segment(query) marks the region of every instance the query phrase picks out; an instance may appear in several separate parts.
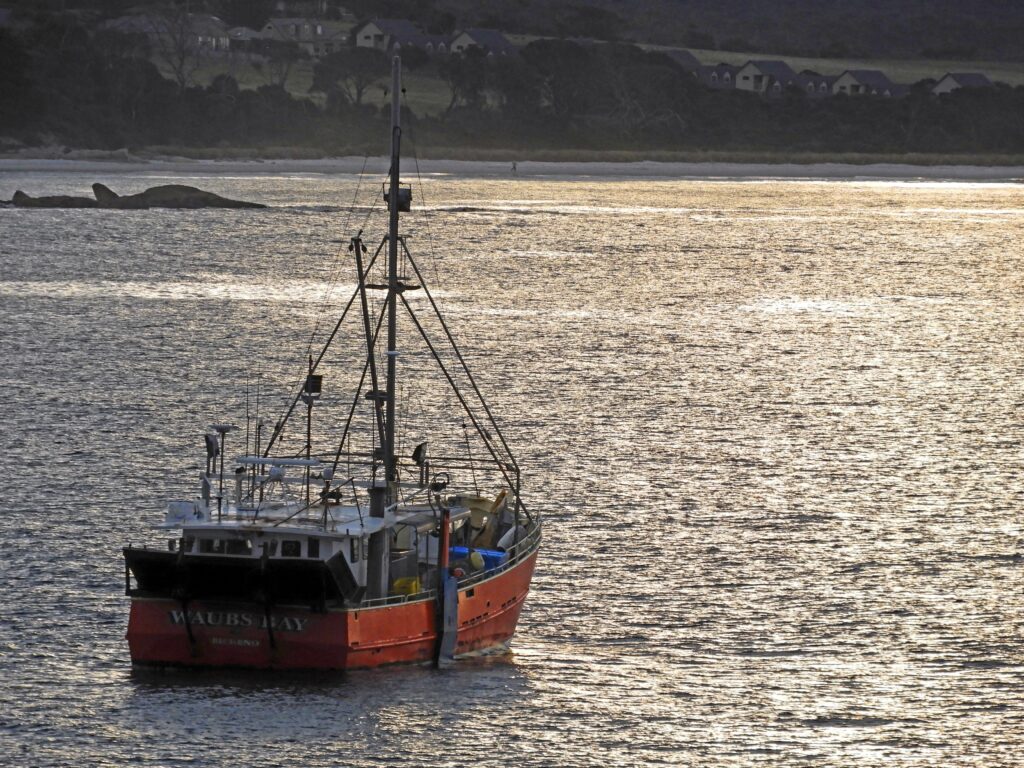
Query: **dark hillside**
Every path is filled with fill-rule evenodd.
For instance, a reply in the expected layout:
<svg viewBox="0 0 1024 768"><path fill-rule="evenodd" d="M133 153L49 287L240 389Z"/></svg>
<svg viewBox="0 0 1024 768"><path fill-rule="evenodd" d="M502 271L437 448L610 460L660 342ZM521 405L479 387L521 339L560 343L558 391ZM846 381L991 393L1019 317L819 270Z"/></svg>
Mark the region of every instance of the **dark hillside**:
<svg viewBox="0 0 1024 768"><path fill-rule="evenodd" d="M436 0L435 6L449 10L461 23L504 27L508 31L532 34L620 38L638 42L810 56L986 59L1024 62L1024 2L1017 0L740 0L491 0L483 5L472 0Z"/></svg>
<svg viewBox="0 0 1024 768"><path fill-rule="evenodd" d="M482 4L479 0L328 0L328 15L344 8L359 18L382 17L410 19L431 33L448 33L460 27L491 27L515 34L626 41L696 48L828 58L912 58L1013 61L1024 62L1024 0L488 0ZM0 0L0 6L27 12L83 11L108 17L174 0ZM191 11L215 13L232 25L258 26L282 4L280 0L186 0Z"/></svg>
<svg viewBox="0 0 1024 768"><path fill-rule="evenodd" d="M792 80L763 95L744 89L707 87L669 55L623 42L602 45L546 37L525 42L516 55L491 59L478 47L447 57L408 56L410 100L410 130L426 147L477 150L583 152L761 152L783 157L798 153L849 154L1018 155L1024 152L1024 86L965 87L937 96L930 91L935 80L921 79L901 93L821 95ZM286 147L330 153L382 151L378 137L386 135L381 86L391 66L383 51L346 46L316 60L305 59L307 82L287 89L284 78L251 77L257 62L216 51L193 53L181 76L160 66L164 60L149 51L149 40L99 24L110 3L95 1L105 7L46 14L34 9L0 32L0 148L55 144L98 149L157 146L241 148ZM442 19L447 10L422 0L416 20ZM577 10L594 29L609 22L609 16ZM399 10L405 0L394 0L386 9Z"/></svg>

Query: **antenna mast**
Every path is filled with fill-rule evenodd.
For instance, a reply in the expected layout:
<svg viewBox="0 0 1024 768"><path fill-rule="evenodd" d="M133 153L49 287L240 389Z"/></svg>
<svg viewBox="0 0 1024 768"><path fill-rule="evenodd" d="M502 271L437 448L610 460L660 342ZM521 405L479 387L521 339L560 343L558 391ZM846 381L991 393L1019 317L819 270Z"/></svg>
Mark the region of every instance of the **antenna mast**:
<svg viewBox="0 0 1024 768"><path fill-rule="evenodd" d="M388 250L388 317L385 440L382 447L387 488L387 504L394 503L397 499L393 497L392 484L397 482L397 472L395 450L395 439L397 335L399 196L400 151L401 129L400 125L401 69L400 56L394 56L392 60L391 110L392 124L390 180L388 199L389 209Z"/></svg>

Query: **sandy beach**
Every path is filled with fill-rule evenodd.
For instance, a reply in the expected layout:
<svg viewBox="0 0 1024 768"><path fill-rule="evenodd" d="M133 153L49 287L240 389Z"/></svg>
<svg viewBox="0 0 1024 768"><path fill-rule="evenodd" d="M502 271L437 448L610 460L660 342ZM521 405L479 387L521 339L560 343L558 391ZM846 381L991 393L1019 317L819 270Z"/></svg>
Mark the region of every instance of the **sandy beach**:
<svg viewBox="0 0 1024 768"><path fill-rule="evenodd" d="M515 173L509 161L423 159L404 163L404 175L456 175L469 177L582 178L664 178L755 179L896 180L1024 182L1024 166L939 165L811 163L654 162L568 162L524 161L516 163ZM206 160L184 158L142 158L121 155L107 158L0 158L0 173L54 172L100 174L115 173L205 175L234 174L357 174L361 172L383 174L387 172L388 158L341 157L318 159Z"/></svg>

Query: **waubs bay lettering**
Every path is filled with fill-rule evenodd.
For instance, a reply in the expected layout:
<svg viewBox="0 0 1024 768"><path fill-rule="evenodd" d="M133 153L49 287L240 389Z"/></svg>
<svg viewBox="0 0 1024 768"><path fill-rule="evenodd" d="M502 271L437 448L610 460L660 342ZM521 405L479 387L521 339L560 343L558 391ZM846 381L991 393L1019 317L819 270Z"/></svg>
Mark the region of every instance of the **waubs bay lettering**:
<svg viewBox="0 0 1024 768"><path fill-rule="evenodd" d="M188 623L193 626L226 627L267 629L267 616L247 613L224 611L188 611ZM303 632L307 626L309 619L283 616L271 616L270 628L277 631ZM180 610L169 611L170 622L175 625L183 625L185 621L185 612Z"/></svg>

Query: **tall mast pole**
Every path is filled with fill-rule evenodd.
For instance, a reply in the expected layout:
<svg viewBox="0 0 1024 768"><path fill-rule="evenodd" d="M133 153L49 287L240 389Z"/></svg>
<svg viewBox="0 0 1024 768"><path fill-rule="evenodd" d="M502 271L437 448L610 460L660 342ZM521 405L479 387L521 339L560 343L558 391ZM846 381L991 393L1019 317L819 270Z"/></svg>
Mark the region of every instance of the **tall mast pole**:
<svg viewBox="0 0 1024 768"><path fill-rule="evenodd" d="M400 66L400 57L394 56L392 60L391 110L392 116L391 165L390 169L388 251L388 317L386 405L384 461L387 486L387 504L393 503L391 484L397 481L395 442L397 331L398 260L400 144L401 137L400 116L401 75Z"/></svg>

